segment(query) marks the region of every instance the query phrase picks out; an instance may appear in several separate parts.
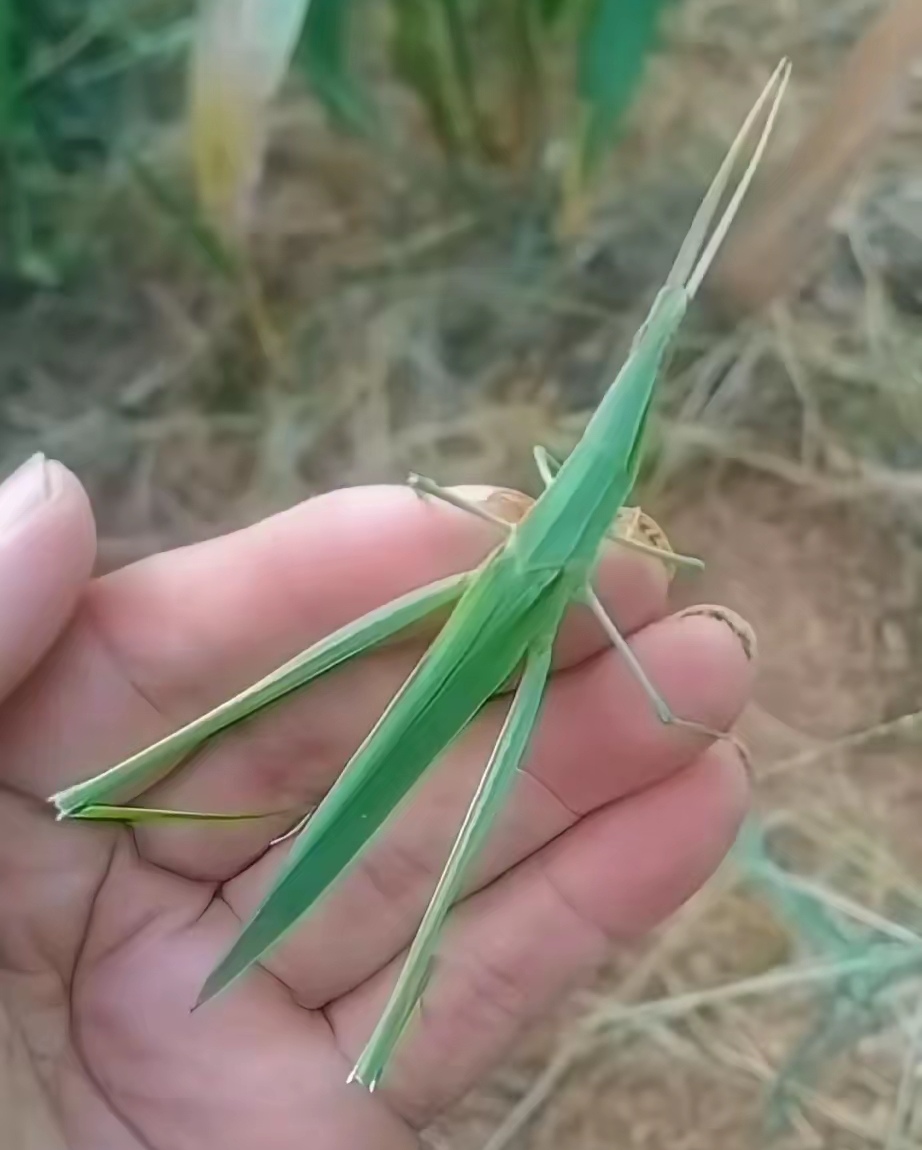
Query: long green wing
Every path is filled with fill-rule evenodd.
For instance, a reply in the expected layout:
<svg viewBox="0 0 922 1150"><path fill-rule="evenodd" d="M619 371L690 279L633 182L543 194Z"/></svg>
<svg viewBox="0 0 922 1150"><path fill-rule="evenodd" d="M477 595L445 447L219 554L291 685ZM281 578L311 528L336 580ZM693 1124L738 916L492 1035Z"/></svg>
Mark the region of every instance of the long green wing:
<svg viewBox="0 0 922 1150"><path fill-rule="evenodd" d="M578 92L588 111L582 144L582 160L587 171L591 171L613 139L642 79L650 55L656 45L664 11L669 0L593 0L586 11L579 41L577 68Z"/></svg>
<svg viewBox="0 0 922 1150"><path fill-rule="evenodd" d="M437 582L403 596L336 631L238 695L156 743L93 778L59 792L50 798L62 816L75 816L93 807L108 808L133 798L169 774L210 739L305 686L350 659L378 645L437 610L456 603L473 577L468 571ZM125 820L132 819L132 809L125 807ZM99 817L112 818L111 813Z"/></svg>
<svg viewBox="0 0 922 1150"><path fill-rule="evenodd" d="M440 633L297 838L274 885L225 958L207 980L199 1000L204 1002L229 985L288 933L330 887L352 865L430 767L467 726L490 696L509 680L537 636L554 632L567 604L567 588L555 571L544 574L524 573L506 552L501 550L479 574Z"/></svg>
<svg viewBox="0 0 922 1150"><path fill-rule="evenodd" d="M391 996L351 1076L371 1090L375 1088L422 995L429 976L431 962L445 918L459 895L469 868L480 849L511 789L535 728L550 668L554 632L542 637L527 655L524 672L505 723L465 818Z"/></svg>
<svg viewBox="0 0 922 1150"><path fill-rule="evenodd" d="M361 21L364 14L356 12L353 0L311 0L302 35L295 57L296 62L303 68L316 95L339 126L366 134L381 127L379 115L369 93L356 75L351 54L353 24L357 15Z"/></svg>

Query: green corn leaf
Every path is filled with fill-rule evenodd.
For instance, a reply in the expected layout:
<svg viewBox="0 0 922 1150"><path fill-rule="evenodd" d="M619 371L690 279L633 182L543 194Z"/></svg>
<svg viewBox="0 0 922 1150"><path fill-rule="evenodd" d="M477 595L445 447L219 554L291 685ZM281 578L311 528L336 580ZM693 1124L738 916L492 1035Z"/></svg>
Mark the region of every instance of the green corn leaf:
<svg viewBox="0 0 922 1150"><path fill-rule="evenodd" d="M452 44L449 19L451 8L446 8L444 0L392 0L393 25L390 48L393 67L398 76L412 89L425 108L433 131L446 153L453 156L459 153L469 144L474 128L465 112L462 92L458 90L457 64L458 46Z"/></svg>
<svg viewBox="0 0 922 1150"><path fill-rule="evenodd" d="M350 66L350 28L355 0L312 0L296 56L298 64L303 68L315 93L336 123L342 128L367 134L377 125L378 118L368 92L361 87Z"/></svg>
<svg viewBox="0 0 922 1150"><path fill-rule="evenodd" d="M577 8L582 4L584 0L537 0L536 8L543 23L549 26L558 22L568 9Z"/></svg>
<svg viewBox="0 0 922 1150"><path fill-rule="evenodd" d="M592 170L629 108L642 77L647 59L656 42L661 16L670 0L592 0L581 34L578 51L578 93L587 108L587 117L582 144L583 171Z"/></svg>
<svg viewBox="0 0 922 1150"><path fill-rule="evenodd" d="M445 33L462 113L466 117L468 130L475 135L479 133L479 117L476 98L476 69L473 48L459 0L441 0Z"/></svg>
<svg viewBox="0 0 922 1150"><path fill-rule="evenodd" d="M13 0L0 0L0 150L8 144L13 121L13 111L17 84L16 80L13 49L14 27L14 15L12 7Z"/></svg>
<svg viewBox="0 0 922 1150"><path fill-rule="evenodd" d="M510 0L503 22L504 39L503 52L509 74L508 121L511 130L506 148L510 149L515 162L533 179L541 159L542 146L547 134L547 95L543 72L541 19L535 15L533 0Z"/></svg>

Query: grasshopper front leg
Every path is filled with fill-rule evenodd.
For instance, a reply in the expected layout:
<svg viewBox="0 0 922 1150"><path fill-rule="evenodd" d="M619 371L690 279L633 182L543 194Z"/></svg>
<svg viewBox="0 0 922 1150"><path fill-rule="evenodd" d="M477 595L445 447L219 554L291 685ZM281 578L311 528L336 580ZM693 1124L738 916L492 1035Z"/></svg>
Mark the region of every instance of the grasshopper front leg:
<svg viewBox="0 0 922 1150"><path fill-rule="evenodd" d="M458 495L449 489L443 487L434 480L416 473L411 473L407 480L408 485L413 490L422 495L429 495L500 527L507 535L512 531L513 525L508 522L481 505Z"/></svg>

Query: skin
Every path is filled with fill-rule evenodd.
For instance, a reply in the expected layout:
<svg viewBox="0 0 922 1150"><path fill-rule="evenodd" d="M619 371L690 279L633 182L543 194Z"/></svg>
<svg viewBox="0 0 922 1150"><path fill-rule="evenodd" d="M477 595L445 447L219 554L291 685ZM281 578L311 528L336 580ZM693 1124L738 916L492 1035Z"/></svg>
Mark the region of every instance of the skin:
<svg viewBox="0 0 922 1150"><path fill-rule="evenodd" d="M193 1015L189 1013L202 982L255 905L288 845L268 846L293 818L222 826L178 824L134 828L55 822L45 796L139 748L243 687L336 626L422 583L474 564L497 542L489 524L396 487L353 489L317 498L236 534L153 558L101 579L91 579L95 548L92 512L77 479L57 463L31 465L0 489L0 957L9 1004L71 1150L288 1148L414 1150L420 1128L474 1085L569 987L589 977L616 941L637 939L675 911L712 873L731 845L748 802L747 774L733 746L660 724L588 614L574 610L564 625L546 710L522 777L464 899L454 912L419 1021L375 1095L344 1082L382 1007L504 715L496 702L424 784L415 802L311 919L246 979ZM190 809L266 810L310 805L320 797L424 648L424 636L356 663L218 746L197 766L156 788L157 805ZM602 564L600 594L676 711L711 726L727 728L747 702L753 673L745 623L717 611L668 617L665 573L655 561L613 549Z"/></svg>

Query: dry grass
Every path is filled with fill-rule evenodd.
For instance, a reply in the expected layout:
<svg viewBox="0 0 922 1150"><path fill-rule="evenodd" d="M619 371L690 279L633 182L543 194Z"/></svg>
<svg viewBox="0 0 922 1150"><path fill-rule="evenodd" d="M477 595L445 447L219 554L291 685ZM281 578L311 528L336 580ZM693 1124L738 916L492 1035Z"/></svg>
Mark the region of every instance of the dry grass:
<svg viewBox="0 0 922 1150"><path fill-rule="evenodd" d="M164 215L129 176L117 174L74 212L74 229L105 235L105 248L72 293L29 301L0 319L0 377L7 381L0 448L10 461L44 444L80 469L103 507L104 530L120 540L118 552L199 536L331 485L401 478L410 465L451 478L533 484L528 450L536 435L566 447L605 384L668 260L699 192L760 81L783 50L794 53L798 75L779 133L778 152L790 146L819 105L842 55L877 5L841 1L821 8L786 0L750 12L736 0L686 0L679 10L674 50L653 69L630 136L612 160L596 210L579 242L562 252L554 248L540 214L530 221L502 192L483 190L480 203L454 196L427 166L397 172L325 133L313 108L300 102L285 110L254 240L258 270L279 343L266 349L256 338L239 291L215 274L182 225ZM660 480L702 453L741 459L801 485L820 486L832 496L919 494L914 468L922 408L918 395L919 332L909 307L922 257L919 187L907 158L918 143L921 122L915 107L895 135L874 173L840 209L832 262L795 304L729 333L703 317L688 334L665 412L675 421ZM163 138L146 158L168 172L179 145Z"/></svg>
<svg viewBox="0 0 922 1150"><path fill-rule="evenodd" d="M828 257L799 296L730 331L703 309L684 337L666 396L663 443L647 489L675 544L705 555L712 574L685 593L731 603L757 624L763 661L757 708L746 720L758 763L758 809L784 862L802 880L793 920L778 905L779 876L759 887L744 856L648 944L621 954L432 1135L432 1146L587 1150L619 1146L717 1150L762 1144L766 1094L781 1079L789 1124L773 1136L789 1147L909 1147L922 1137L922 1115L911 1116L920 986L913 966L922 899L918 785L913 771L915 722L858 744L837 739L919 710L919 496L922 485L922 180L922 104L918 93L873 168L844 196L832 226ZM784 51L797 67L775 154L791 146L827 92L839 62L879 5L869 0L683 1L670 52L654 67L631 134L614 159L584 236L564 253L551 246L539 219L530 229L500 191L483 192L488 213L453 195L428 169L391 171L326 133L311 108L297 103L283 114L253 248L279 345L260 346L238 292L214 275L181 229L118 173L75 218L88 233L106 219L106 247L72 292L25 301L0 317L0 450L9 465L41 445L78 469L100 508L106 567L169 544L203 537L334 485L399 480L410 467L453 481L493 481L533 489L531 443L566 449L598 396L668 261L701 188L761 81ZM802 1046L868 968L885 975L834 1045ZM827 916L846 937L856 923L891 948L872 951L864 934L841 952L810 939ZM176 149L168 139L157 146L168 165ZM789 1073L800 1043L804 1074ZM833 967L853 980L829 982Z"/></svg>
<svg viewBox="0 0 922 1150"><path fill-rule="evenodd" d="M714 557L699 598L730 603L754 622L759 636L761 673L757 704L741 725L756 757L756 813L792 877L787 893L810 900L793 908L780 905L778 875L760 886L752 857L743 850L715 881L652 940L618 956L589 991L580 993L444 1130L445 1144L454 1148L647 1147L833 1146L909 1145L899 1140L888 1143L922 960L917 943L922 894L917 828L920 808L914 762L922 721L902 718L873 734L837 739L842 731L867 731L919 698L919 673L912 661L918 599L909 595L903 547L890 527L872 527L858 508L798 508L776 483L737 471L731 488L703 489L669 521L684 542ZM848 1014L845 975L870 974L882 980L870 996L873 1009ZM879 950L857 935L853 950L830 945L823 934L826 917L881 938ZM765 1127L783 1101L793 1127L774 1132ZM842 1015L827 1035L824 1028L836 1010Z"/></svg>

